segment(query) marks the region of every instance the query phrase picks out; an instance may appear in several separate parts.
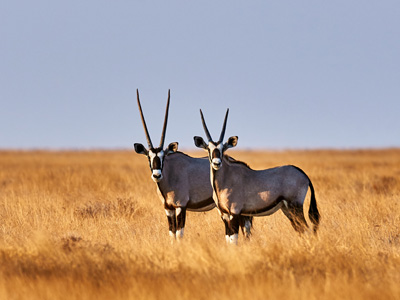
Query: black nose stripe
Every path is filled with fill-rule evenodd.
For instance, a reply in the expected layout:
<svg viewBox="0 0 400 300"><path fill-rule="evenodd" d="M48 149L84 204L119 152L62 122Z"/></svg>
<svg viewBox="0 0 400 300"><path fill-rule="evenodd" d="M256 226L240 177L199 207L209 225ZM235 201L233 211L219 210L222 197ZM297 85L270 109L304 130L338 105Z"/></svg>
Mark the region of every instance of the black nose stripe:
<svg viewBox="0 0 400 300"><path fill-rule="evenodd" d="M212 158L214 159L215 158L220 158L221 154L220 155L220 150L219 149L215 149L212 154Z"/></svg>
<svg viewBox="0 0 400 300"><path fill-rule="evenodd" d="M157 155L155 158L154 156L153 163L153 169L161 169L161 161L159 157Z"/></svg>

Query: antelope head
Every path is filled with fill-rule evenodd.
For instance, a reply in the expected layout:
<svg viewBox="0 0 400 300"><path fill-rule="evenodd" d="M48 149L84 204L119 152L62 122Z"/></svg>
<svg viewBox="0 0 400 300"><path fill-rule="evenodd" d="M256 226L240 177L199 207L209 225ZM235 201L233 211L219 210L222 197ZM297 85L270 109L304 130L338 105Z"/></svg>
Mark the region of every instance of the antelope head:
<svg viewBox="0 0 400 300"><path fill-rule="evenodd" d="M204 130L208 140L208 143L205 142L202 137L196 136L194 138L194 142L197 148L201 148L207 151L210 164L214 170L219 170L222 165L222 159L225 151L230 148L237 146L238 137L236 136L230 137L226 143L223 143L227 121L229 109L227 109L224 121L219 140L218 141L214 141L211 136L205 122L203 114L201 110L200 111L201 118Z"/></svg>
<svg viewBox="0 0 400 300"><path fill-rule="evenodd" d="M170 143L166 149L163 149L164 145L165 136L167 125L169 108L170 98L170 89L168 92L168 97L165 115L161 138L159 146L156 149L153 145L148 131L143 112L141 106L139 98L139 93L137 89L137 101L139 109L142 122L147 140L148 148L139 143L135 143L134 146L136 153L146 155L149 161L149 165L152 173L151 177L154 182L160 182L163 176L162 173L164 164L164 160L165 156L169 154L177 151L178 147L178 143L176 142Z"/></svg>

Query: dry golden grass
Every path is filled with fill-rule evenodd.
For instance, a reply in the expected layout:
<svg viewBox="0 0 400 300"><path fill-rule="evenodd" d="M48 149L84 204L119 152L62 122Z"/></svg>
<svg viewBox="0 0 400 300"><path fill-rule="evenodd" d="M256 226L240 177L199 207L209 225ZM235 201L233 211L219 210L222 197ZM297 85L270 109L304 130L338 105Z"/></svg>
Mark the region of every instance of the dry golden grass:
<svg viewBox="0 0 400 300"><path fill-rule="evenodd" d="M246 161L255 169L265 168L285 164L294 164L305 170L314 183L318 204L322 219L318 237L312 235L298 236L280 211L269 217L255 218L252 240L246 243L240 235L238 246L225 245L223 225L215 209L207 213L188 213L185 240L181 243L172 244L168 236L167 221L145 158L128 151L54 152L36 151L24 152L0 151L0 299L260 299L400 299L400 150L389 150L350 151L230 152L235 158ZM309 194L305 206L308 210Z"/></svg>

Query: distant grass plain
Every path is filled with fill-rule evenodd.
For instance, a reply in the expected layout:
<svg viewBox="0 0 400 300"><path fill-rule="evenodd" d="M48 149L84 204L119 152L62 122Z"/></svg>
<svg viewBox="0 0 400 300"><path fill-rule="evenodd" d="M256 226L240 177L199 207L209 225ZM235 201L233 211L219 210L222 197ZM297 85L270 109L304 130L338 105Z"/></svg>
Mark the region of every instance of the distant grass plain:
<svg viewBox="0 0 400 300"><path fill-rule="evenodd" d="M293 164L303 169L313 182L322 219L317 238L310 233L299 237L281 211L269 217L255 218L252 239L247 243L240 234L238 246L226 245L223 224L215 210L205 213L188 212L184 240L180 243L171 243L165 213L156 191L156 185L151 181L147 159L130 151L0 151L0 299L261 299L400 299L400 149L368 150L251 151L247 152L229 151L234 158L245 161L255 170L288 164ZM308 212L309 192L303 209ZM193 152L193 156L203 156L202 152Z"/></svg>

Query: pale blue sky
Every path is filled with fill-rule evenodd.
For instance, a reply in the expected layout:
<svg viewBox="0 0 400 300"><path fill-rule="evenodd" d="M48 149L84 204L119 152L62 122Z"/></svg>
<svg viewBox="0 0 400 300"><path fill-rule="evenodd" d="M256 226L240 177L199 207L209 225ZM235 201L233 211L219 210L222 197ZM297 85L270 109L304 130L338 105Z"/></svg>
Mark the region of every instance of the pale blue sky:
<svg viewBox="0 0 400 300"><path fill-rule="evenodd" d="M131 148L134 142L146 143L136 103L136 87L140 92L142 104L154 145L159 143L168 88L171 88L171 107L166 142L179 141L181 148L193 148L193 135L204 135L199 114L201 107L212 135L218 138L226 108L231 109L226 136L239 135L238 149L257 148L275 149L290 148L332 148L400 147L400 1L200 1L93 1L39 1L1 1L0 9L0 148L43 148L48 149L71 148Z"/></svg>

